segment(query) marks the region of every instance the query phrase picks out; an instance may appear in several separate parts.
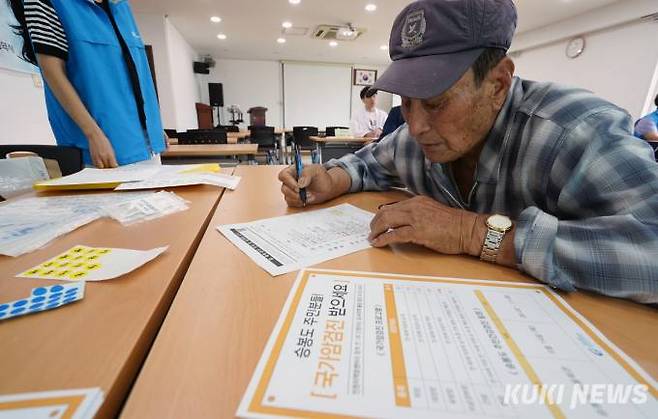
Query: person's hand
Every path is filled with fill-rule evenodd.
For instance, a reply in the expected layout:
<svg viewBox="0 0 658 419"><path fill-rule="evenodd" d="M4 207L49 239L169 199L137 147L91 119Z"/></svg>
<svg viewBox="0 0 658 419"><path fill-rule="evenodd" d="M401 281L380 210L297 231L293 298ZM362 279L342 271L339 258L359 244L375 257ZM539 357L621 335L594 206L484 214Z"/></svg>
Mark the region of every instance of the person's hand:
<svg viewBox="0 0 658 419"><path fill-rule="evenodd" d="M304 166L302 173L298 181L296 178L296 172L294 167L290 166L284 169L279 173L278 177L282 184L281 190L288 205L292 207L303 207L304 205L299 195L300 188L306 188L306 203L309 205L322 203L334 198L336 196L336 189L332 178L328 172L322 165L315 164L313 165Z"/></svg>
<svg viewBox="0 0 658 419"><path fill-rule="evenodd" d="M381 129L377 128L376 128L364 135L365 138L379 138L381 135L383 131Z"/></svg>
<svg viewBox="0 0 658 419"><path fill-rule="evenodd" d="M373 247L383 247L396 243L415 243L445 254L470 254L476 256L481 252L482 239L475 233L479 224L484 225L485 215L474 213L459 209L449 207L425 196L418 196L401 202L384 206L378 211L371 223L371 231L369 239Z"/></svg>
<svg viewBox="0 0 658 419"><path fill-rule="evenodd" d="M110 142L102 131L99 132L89 137L89 145L92 162L94 166L101 169L108 168L114 168L118 166L113 148Z"/></svg>

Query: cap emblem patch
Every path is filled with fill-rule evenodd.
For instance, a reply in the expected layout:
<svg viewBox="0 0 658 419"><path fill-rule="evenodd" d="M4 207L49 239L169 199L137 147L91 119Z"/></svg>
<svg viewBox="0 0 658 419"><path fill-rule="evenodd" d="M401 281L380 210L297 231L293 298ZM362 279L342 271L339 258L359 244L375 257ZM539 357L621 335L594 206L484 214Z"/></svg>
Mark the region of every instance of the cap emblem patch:
<svg viewBox="0 0 658 419"><path fill-rule="evenodd" d="M424 34L426 29L426 22L423 9L408 13L405 19L401 34L401 47L407 49L416 47L422 43Z"/></svg>

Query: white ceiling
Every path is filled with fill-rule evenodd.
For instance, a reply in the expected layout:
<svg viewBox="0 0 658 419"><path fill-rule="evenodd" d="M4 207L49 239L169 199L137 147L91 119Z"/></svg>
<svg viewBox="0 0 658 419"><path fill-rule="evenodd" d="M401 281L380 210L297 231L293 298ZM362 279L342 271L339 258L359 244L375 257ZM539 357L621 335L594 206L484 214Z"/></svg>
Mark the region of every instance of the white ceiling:
<svg viewBox="0 0 658 419"><path fill-rule="evenodd" d="M132 9L138 13L151 13L168 15L170 20L195 50L201 54L209 54L217 58L314 61L368 64L385 64L389 63L388 52L380 49L380 45L387 45L392 22L401 9L411 1L404 0L303 0L296 6L284 0L131 0ZM536 29L617 1L613 0L516 0L519 16L518 33ZM310 34L318 24L345 24L349 22L368 31L355 41L339 43L334 49L327 42L311 38ZM281 23L286 20L291 21L295 27L308 27L310 32L303 36L286 36L286 44L277 44L276 39L282 35ZM377 5L376 12L367 12L364 8L369 2ZM212 15L221 16L222 22L216 24L209 21ZM218 40L217 33L225 33L228 39Z"/></svg>

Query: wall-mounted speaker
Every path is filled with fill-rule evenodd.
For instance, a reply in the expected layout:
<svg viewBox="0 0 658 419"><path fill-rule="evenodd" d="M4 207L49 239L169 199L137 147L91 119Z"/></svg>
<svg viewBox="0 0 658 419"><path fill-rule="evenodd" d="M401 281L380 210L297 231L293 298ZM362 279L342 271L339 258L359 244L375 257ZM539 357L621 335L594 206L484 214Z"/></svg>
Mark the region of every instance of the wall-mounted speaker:
<svg viewBox="0 0 658 419"><path fill-rule="evenodd" d="M211 106L215 106L222 107L224 106L223 89L222 83L208 83L209 95L209 101Z"/></svg>
<svg viewBox="0 0 658 419"><path fill-rule="evenodd" d="M209 74L209 64L208 64L204 62L195 62L197 61L193 62L193 69L194 73L201 74Z"/></svg>

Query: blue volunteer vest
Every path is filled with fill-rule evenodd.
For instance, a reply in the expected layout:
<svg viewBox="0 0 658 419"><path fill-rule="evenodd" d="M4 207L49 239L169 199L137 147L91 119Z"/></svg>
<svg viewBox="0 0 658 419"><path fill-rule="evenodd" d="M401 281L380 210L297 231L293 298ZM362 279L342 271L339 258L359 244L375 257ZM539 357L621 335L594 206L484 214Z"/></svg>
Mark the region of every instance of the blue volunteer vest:
<svg viewBox="0 0 658 419"><path fill-rule="evenodd" d="M128 72L119 42L106 11L92 0L52 0L66 34L69 46L68 58L66 65L68 77L91 115L105 134L113 146L118 164L123 165L151 158L151 153L161 153L165 148L162 126L157 99L143 43L129 5L126 0L110 0L110 8L135 64L143 97L146 120L146 131L140 121ZM91 164L88 141L80 129L58 102L50 88L46 84L45 93L49 119L58 144L82 148L85 164Z"/></svg>

